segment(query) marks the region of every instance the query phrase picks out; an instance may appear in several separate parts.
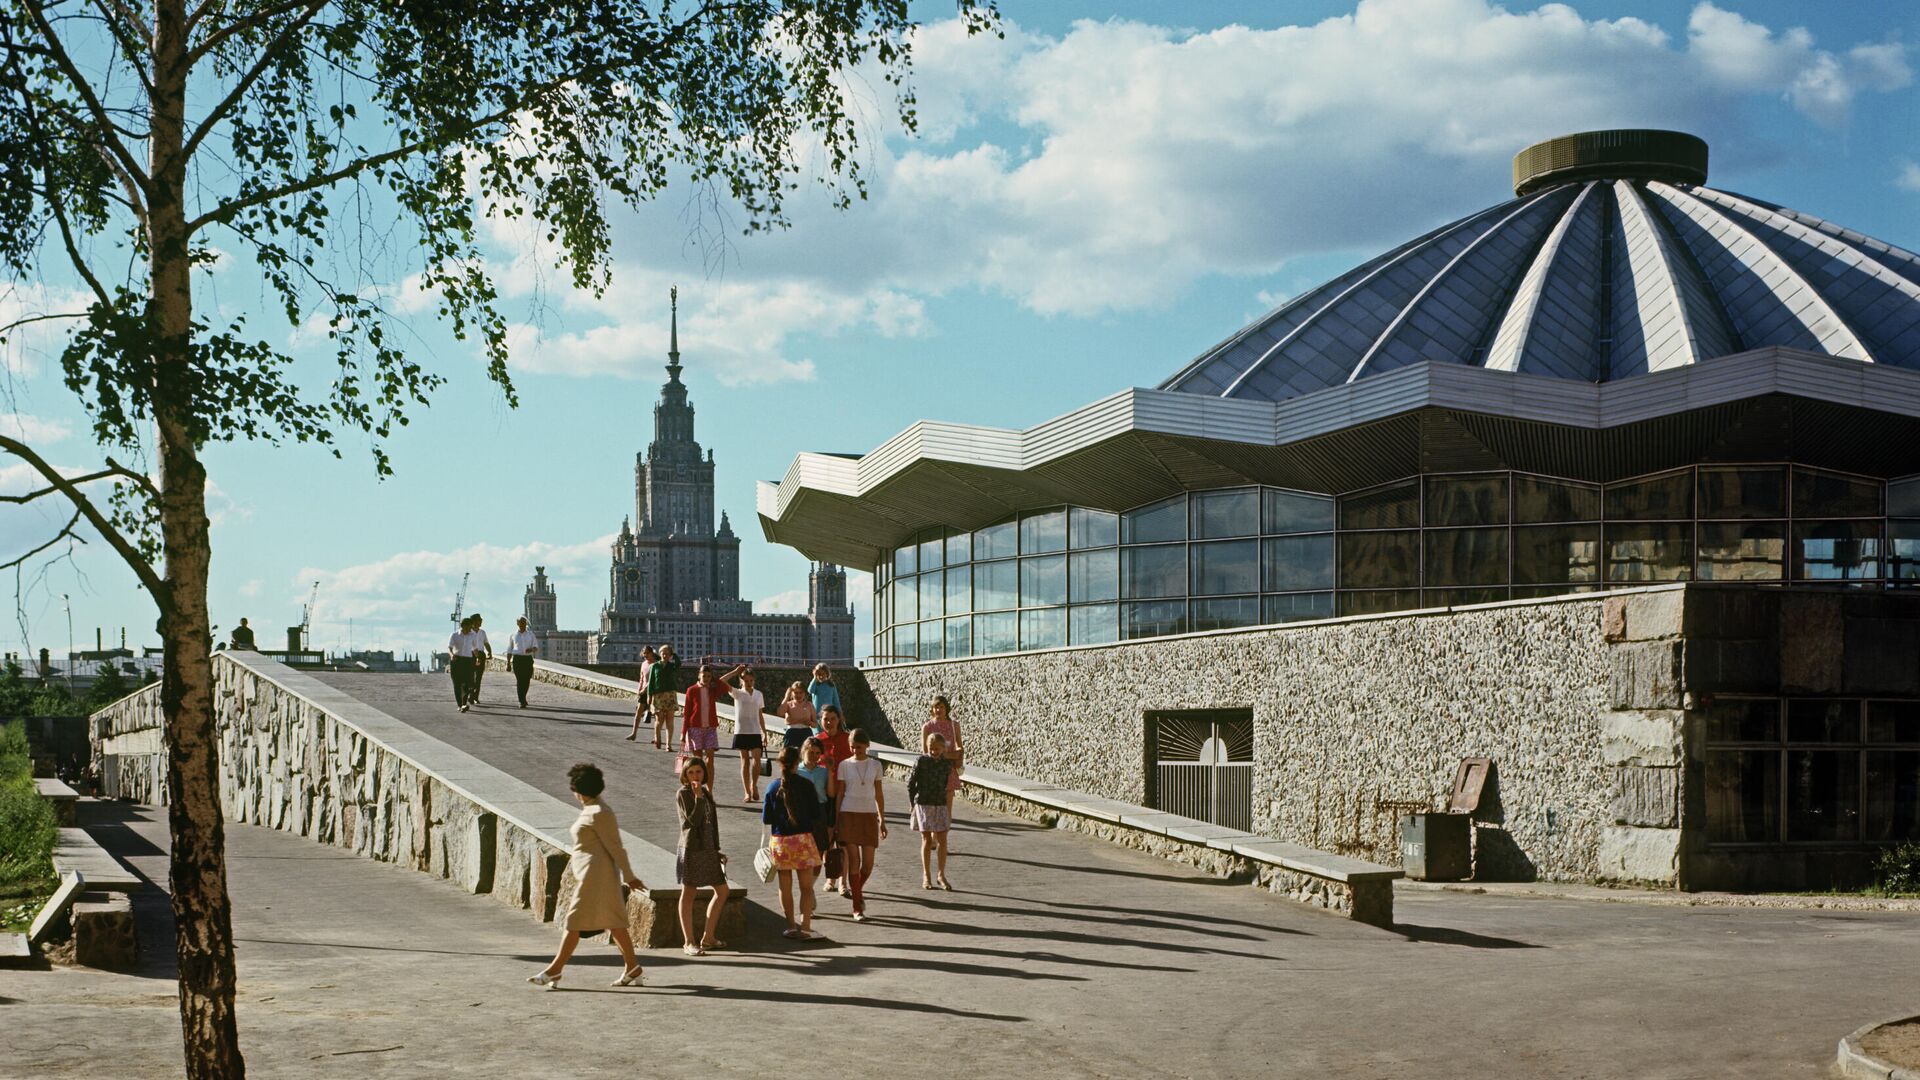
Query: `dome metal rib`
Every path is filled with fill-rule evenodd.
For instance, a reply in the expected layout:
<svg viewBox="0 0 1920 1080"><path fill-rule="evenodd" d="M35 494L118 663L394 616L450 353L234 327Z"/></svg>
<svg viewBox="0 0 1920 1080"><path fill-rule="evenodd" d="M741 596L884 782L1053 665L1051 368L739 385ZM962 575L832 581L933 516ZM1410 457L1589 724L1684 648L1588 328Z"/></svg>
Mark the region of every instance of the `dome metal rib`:
<svg viewBox="0 0 1920 1080"><path fill-rule="evenodd" d="M1180 369L1160 389L1252 400L1285 400L1420 362L1450 363L1593 382L1623 379L1769 346L1790 347L1860 361L1920 369L1920 255L1817 217L1743 195L1642 172L1639 176L1581 177L1530 188L1528 194L1443 225L1285 303Z"/></svg>

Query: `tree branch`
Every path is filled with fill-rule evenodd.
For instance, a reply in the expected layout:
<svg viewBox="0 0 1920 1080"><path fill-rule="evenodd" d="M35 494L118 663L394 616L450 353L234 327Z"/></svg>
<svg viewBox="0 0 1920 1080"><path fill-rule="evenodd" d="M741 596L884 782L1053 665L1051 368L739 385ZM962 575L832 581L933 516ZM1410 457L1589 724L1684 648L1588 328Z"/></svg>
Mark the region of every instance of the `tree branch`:
<svg viewBox="0 0 1920 1080"><path fill-rule="evenodd" d="M78 487L32 449L15 439L0 434L0 449L22 460L74 505L78 514L118 553L152 596L164 615L171 614L172 606L167 584L159 577L152 566Z"/></svg>
<svg viewBox="0 0 1920 1080"><path fill-rule="evenodd" d="M23 505L59 491L57 487L47 487L21 495L0 495L0 503ZM92 473L68 478L68 482L76 486L87 484L119 474L119 469L107 468Z"/></svg>
<svg viewBox="0 0 1920 1080"><path fill-rule="evenodd" d="M569 84L613 72L638 63L676 42L689 28L707 16L713 5L704 5L646 49L617 61L593 65L538 83L519 92L519 104L467 120L426 138L416 139L401 146L322 173L318 173L220 205L188 223L185 234L189 237L209 223L224 223L248 209L311 191L422 152L455 144L491 126L511 119L533 108L538 98ZM194 143L202 134L196 131Z"/></svg>
<svg viewBox="0 0 1920 1080"><path fill-rule="evenodd" d="M67 53L57 34L48 21L41 0L26 0L24 6L38 31L44 44L51 52L54 62L72 83L85 102L101 132L101 141L131 177L136 179L138 188L144 193L148 190L150 181L130 152L115 134L116 128L110 114Z"/></svg>
<svg viewBox="0 0 1920 1080"><path fill-rule="evenodd" d="M325 2L315 3L311 0L284 0L284 2L269 6L212 32L198 45L189 50L185 63L190 69L227 39L258 28L273 19L306 7L311 8L300 21L310 19ZM189 31L194 28L216 0L206 0L189 19ZM287 34L283 33L278 40L284 40Z"/></svg>
<svg viewBox="0 0 1920 1080"><path fill-rule="evenodd" d="M317 15L324 7L328 0L302 0L298 5L280 5L278 9L306 8L298 17L290 22L274 39L260 49L254 63L236 82L227 95L211 109L187 140L182 151L182 158L189 161L198 146L233 108L271 64L278 49ZM189 69L203 56L210 43L189 52L186 62ZM251 18L235 24L230 29L255 20Z"/></svg>
<svg viewBox="0 0 1920 1080"><path fill-rule="evenodd" d="M82 514L77 509L65 526L49 540L16 558L5 562L0 562L0 570L19 567L42 552L52 547L64 538L70 537L82 543L87 542L74 531L74 526L81 520Z"/></svg>

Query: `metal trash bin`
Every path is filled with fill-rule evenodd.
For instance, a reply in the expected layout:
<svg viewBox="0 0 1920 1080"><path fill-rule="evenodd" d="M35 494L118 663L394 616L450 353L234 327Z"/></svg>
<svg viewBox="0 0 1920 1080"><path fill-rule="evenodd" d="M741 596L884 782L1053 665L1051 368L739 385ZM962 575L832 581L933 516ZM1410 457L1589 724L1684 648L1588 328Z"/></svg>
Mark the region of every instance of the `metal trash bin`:
<svg viewBox="0 0 1920 1080"><path fill-rule="evenodd" d="M1400 848L1403 868L1407 876L1416 880L1439 881L1456 881L1471 877L1471 815L1463 813L1415 813L1401 817Z"/></svg>

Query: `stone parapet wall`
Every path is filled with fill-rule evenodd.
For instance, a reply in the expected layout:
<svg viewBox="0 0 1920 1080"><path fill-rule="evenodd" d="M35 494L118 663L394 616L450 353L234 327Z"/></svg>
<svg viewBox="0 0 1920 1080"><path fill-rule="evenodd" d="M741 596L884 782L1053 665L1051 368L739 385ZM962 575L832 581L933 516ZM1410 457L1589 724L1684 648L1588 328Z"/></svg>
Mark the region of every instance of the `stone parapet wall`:
<svg viewBox="0 0 1920 1080"><path fill-rule="evenodd" d="M1671 603L1675 618L1667 637L1678 635L1679 588L1622 595L1565 597L1453 611L1345 619L1300 626L1192 635L1131 643L869 669L864 676L897 731L917 729L934 694L950 697L972 763L1128 802L1147 803L1147 713L1160 710L1251 709L1255 724L1253 832L1398 867L1398 817L1408 805L1443 807L1462 757L1486 756L1497 763L1474 833L1482 877L1581 880L1603 877L1602 839L1615 825L1619 778L1602 751L1602 715L1617 709L1680 708L1659 661L1679 647L1652 637L1610 642L1605 626L1608 603Z"/></svg>
<svg viewBox="0 0 1920 1080"><path fill-rule="evenodd" d="M156 805L167 802L167 760L163 737L164 722L158 682L132 693L87 718L93 763L100 782L101 793L109 797Z"/></svg>

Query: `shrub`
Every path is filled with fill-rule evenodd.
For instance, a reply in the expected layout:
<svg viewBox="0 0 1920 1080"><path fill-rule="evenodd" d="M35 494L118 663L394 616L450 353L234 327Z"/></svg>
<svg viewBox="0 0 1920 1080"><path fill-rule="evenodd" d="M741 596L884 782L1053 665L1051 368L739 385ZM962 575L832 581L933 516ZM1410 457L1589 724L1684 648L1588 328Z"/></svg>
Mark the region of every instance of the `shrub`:
<svg viewBox="0 0 1920 1080"><path fill-rule="evenodd" d="M1908 841L1882 852L1875 863L1875 885L1878 890L1891 894L1920 894L1920 842Z"/></svg>
<svg viewBox="0 0 1920 1080"><path fill-rule="evenodd" d="M16 722L0 726L0 889L13 891L22 886L39 885L52 877L51 853L57 834L57 823L51 805L39 797L33 783L23 724Z"/></svg>

